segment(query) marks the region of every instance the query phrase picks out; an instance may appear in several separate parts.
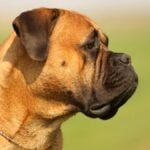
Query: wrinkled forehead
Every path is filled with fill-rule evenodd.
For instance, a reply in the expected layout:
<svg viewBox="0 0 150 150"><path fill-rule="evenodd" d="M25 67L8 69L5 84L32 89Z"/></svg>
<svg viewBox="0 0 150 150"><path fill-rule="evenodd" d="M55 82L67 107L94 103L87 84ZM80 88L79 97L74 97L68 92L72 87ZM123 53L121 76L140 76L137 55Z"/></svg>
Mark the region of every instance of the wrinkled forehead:
<svg viewBox="0 0 150 150"><path fill-rule="evenodd" d="M83 15L73 11L61 10L60 11L60 16L57 22L57 24L54 30L58 32L55 34L63 34L64 39L65 38L69 37L71 39L77 40L81 42L85 40L90 35L93 30L95 30L99 33L100 39L105 41L107 38L103 32L97 24L86 16Z"/></svg>

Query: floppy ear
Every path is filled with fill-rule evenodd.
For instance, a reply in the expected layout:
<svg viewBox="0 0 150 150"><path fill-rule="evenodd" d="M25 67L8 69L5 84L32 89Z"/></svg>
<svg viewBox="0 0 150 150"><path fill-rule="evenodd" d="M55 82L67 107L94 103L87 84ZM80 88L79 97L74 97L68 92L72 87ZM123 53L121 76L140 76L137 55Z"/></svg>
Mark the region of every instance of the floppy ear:
<svg viewBox="0 0 150 150"><path fill-rule="evenodd" d="M47 57L48 52L49 40L51 34L56 23L57 19L59 15L59 11L58 9L54 9L40 8L42 9L37 9L30 11L24 12L13 21L13 27L16 33L19 37L27 52L31 59L39 61L44 61Z"/></svg>

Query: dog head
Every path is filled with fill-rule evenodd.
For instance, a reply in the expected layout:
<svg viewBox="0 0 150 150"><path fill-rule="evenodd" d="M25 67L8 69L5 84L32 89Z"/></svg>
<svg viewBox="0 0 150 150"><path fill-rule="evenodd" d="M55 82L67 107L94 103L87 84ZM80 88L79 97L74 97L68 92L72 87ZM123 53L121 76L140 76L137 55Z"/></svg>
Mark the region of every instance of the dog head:
<svg viewBox="0 0 150 150"><path fill-rule="evenodd" d="M41 8L30 11L24 12L14 20L13 25L15 31L31 60L36 62L43 63L41 72L34 82L30 83L33 93L39 97L42 97L48 100L53 99L74 106L79 111L91 117L104 119L108 119L115 115L120 106L122 106L132 95L137 87L138 79L131 64L131 58L126 54L113 52L108 49L108 38L96 24L88 18L75 12L64 10Z"/></svg>

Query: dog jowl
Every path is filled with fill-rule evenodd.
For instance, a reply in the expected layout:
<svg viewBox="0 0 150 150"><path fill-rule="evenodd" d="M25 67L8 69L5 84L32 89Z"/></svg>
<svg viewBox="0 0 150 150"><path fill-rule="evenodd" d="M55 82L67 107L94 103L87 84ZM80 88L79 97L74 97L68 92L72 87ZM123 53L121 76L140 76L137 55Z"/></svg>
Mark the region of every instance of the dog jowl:
<svg viewBox="0 0 150 150"><path fill-rule="evenodd" d="M0 73L4 80L0 80L0 84L7 88L0 88L1 92L0 93L1 99L6 99L0 103L0 107L5 109L0 110L1 115L0 120L2 123L0 126L2 130L1 132L5 134L4 139L11 141L9 146L13 149L17 145L25 149L45 149L58 150L62 149L61 144L61 136L60 127L62 122L77 112L81 112L90 117L95 118L108 119L114 116L118 110L132 95L136 89L138 82L138 78L132 66L130 57L128 54L120 53L116 53L108 49L109 39L100 28L89 18L73 11L58 9L40 8L24 12L17 17L13 22L14 33L9 38L0 48L1 64L1 71ZM6 144L6 141L2 143L0 138L0 142L3 148ZM6 107L6 102L9 106Z"/></svg>

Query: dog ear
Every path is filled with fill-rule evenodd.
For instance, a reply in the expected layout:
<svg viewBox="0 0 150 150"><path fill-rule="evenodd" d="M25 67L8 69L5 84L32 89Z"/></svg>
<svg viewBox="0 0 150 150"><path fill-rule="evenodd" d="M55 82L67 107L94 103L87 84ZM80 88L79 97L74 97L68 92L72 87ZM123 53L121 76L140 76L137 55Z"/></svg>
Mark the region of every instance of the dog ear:
<svg viewBox="0 0 150 150"><path fill-rule="evenodd" d="M13 21L13 27L17 35L18 35L28 54L33 60L42 61L43 61L47 58L49 42L49 39L57 20L59 15L59 10L57 9L52 9L40 8L42 9L37 9L30 11L24 12Z"/></svg>

